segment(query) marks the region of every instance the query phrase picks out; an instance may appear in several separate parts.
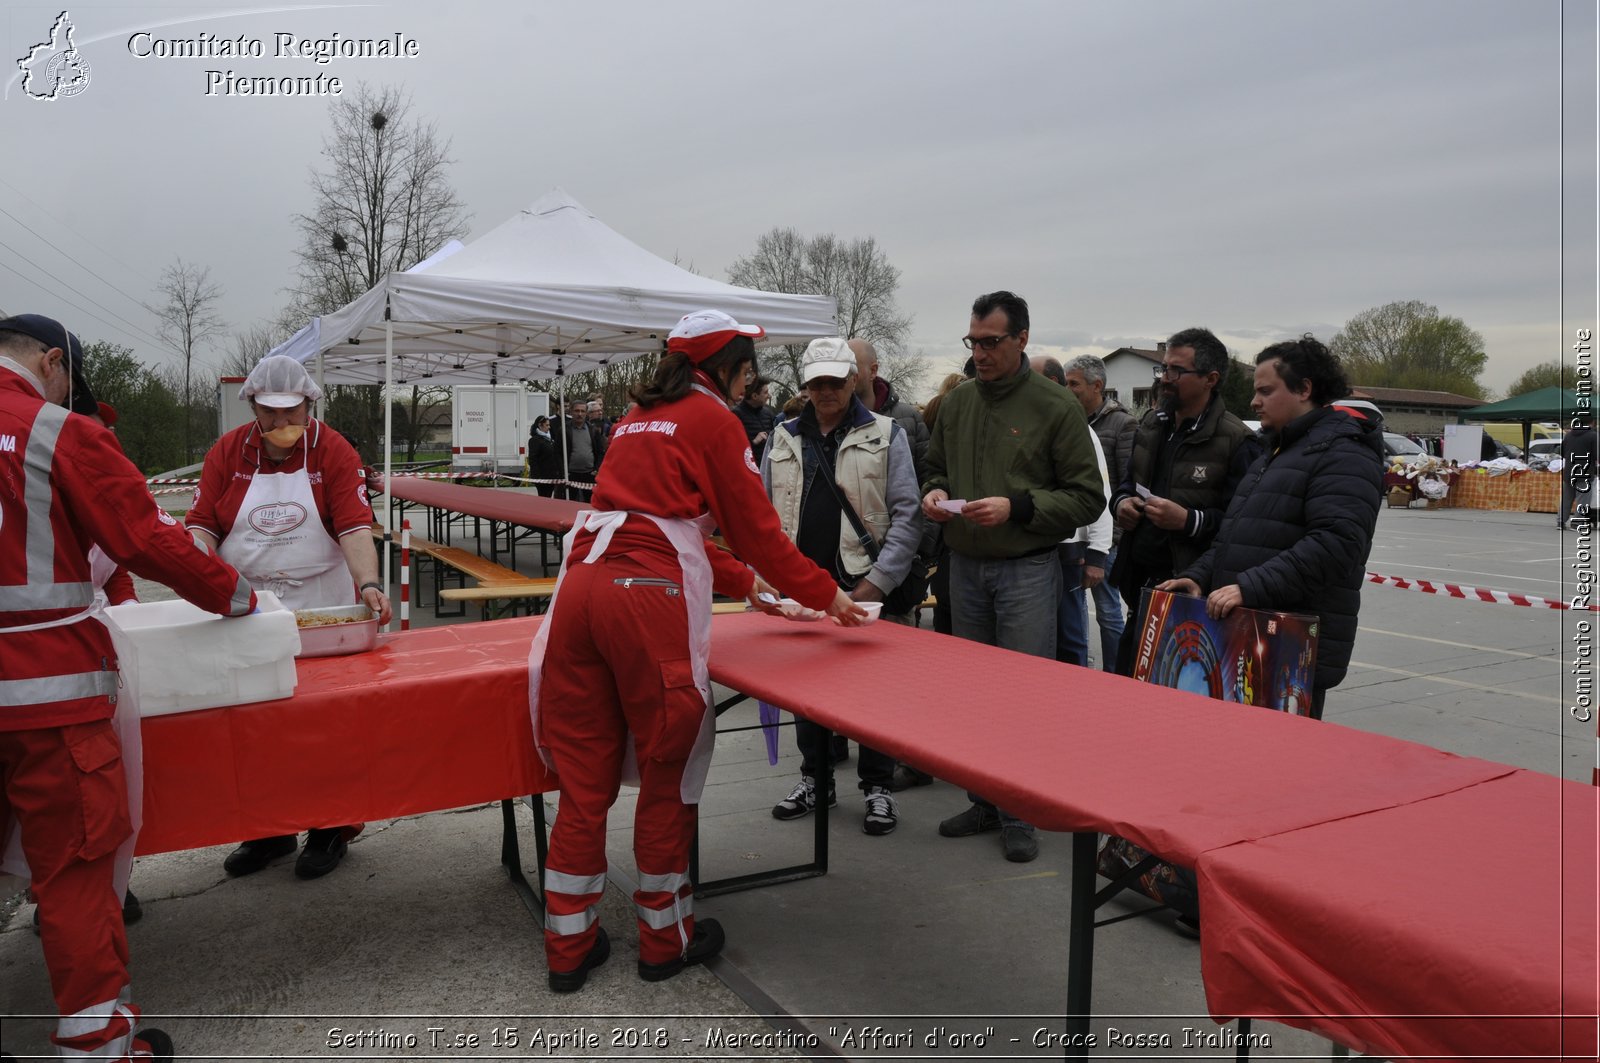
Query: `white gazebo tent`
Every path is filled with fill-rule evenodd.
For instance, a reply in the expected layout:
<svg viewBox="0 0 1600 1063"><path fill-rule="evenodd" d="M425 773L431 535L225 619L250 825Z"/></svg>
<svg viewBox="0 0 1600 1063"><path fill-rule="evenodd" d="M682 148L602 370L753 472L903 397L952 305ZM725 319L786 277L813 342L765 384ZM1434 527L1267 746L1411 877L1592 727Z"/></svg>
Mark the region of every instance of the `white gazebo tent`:
<svg viewBox="0 0 1600 1063"><path fill-rule="evenodd" d="M316 319L270 353L292 355L305 363L320 356L320 378L327 383L384 385L387 396L394 383L489 384L559 377L649 353L664 353L667 334L685 313L711 307L767 329L767 343L800 343L835 331L836 300L829 296L773 293L739 287L691 273L654 255L612 230L561 189L556 189L471 243L446 248L409 271L387 274L379 284L338 311ZM385 478L391 470L392 403L385 401Z"/></svg>

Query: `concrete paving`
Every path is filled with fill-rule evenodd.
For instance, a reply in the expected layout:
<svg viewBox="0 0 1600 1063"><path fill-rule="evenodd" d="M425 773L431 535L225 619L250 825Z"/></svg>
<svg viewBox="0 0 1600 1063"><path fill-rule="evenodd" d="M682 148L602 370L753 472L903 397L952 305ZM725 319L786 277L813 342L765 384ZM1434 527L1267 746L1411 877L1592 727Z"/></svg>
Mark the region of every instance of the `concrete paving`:
<svg viewBox="0 0 1600 1063"><path fill-rule="evenodd" d="M1069 838L1043 834L1040 859L1024 866L1004 862L996 834L953 840L936 835L937 821L964 808L965 796L943 782L900 794L901 827L887 838L863 835L853 760L841 766L828 876L699 901L697 912L722 919L730 940L723 960L661 984L639 981L628 893L632 886L631 795L625 790L610 820L611 881L602 918L613 934L613 957L578 995L556 996L547 990L538 928L498 868L499 808L488 806L370 824L338 871L315 883L295 880L289 858L246 880L225 877L221 848L140 858L132 881L147 914L130 932L135 1000L175 1037L181 1055L202 1058L746 1058L954 1056L1056 1058L1066 994ZM1587 781L1595 761L1595 728L1568 715L1577 613L1462 601L1369 584L1350 678L1328 698L1328 721ZM1106 927L1096 938L1094 1008L1104 1057L1185 1058L1232 1057L1206 1013L1196 945L1159 916ZM1551 515L1384 510L1369 568L1382 574L1447 581L1558 598L1574 592L1577 533L1556 531ZM770 766L759 730L723 736L702 810L702 878L722 877L809 859L811 821L779 823L768 814L799 773L790 729L782 730L779 764ZM5 1050L19 1057L47 1053L53 1008L29 906L12 900L0 914L0 999ZM1326 1042L1279 1024L1258 1023L1257 1058L1326 1055ZM885 696L943 697L940 676L885 677ZM525 864L532 875L531 815L521 807ZM748 703L724 716L724 727L755 722Z"/></svg>

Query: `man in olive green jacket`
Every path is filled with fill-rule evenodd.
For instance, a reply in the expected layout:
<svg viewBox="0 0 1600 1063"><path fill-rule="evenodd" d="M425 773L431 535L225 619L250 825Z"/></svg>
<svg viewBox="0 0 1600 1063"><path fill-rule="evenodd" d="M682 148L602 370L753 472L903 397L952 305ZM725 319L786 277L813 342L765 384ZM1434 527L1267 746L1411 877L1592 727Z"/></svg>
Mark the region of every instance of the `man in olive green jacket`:
<svg viewBox="0 0 1600 1063"><path fill-rule="evenodd" d="M943 399L926 456L923 511L930 520L941 523L951 552L951 593L955 635L1054 660L1057 610L1062 587L1055 545L1099 516L1105 505L1104 489L1083 409L1070 392L1031 372L1025 353L1029 324L1027 303L1011 292L998 291L976 299L965 344L973 353L977 379L958 386ZM1000 829L1006 859L1025 863L1038 855L1033 827L971 793L972 807L940 824L940 833L951 838Z"/></svg>

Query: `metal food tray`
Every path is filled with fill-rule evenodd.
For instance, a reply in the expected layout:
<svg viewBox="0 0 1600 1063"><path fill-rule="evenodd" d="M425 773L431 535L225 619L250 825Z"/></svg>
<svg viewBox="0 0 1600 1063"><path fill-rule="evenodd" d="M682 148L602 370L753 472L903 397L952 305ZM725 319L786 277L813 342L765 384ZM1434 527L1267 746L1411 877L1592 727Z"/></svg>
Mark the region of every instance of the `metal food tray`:
<svg viewBox="0 0 1600 1063"><path fill-rule="evenodd" d="M376 645L378 623L376 615L363 603L349 606L313 608L295 611L301 646L296 658L306 658L354 654L368 651ZM298 619L304 615L344 617L348 616L361 618L356 622L299 627Z"/></svg>

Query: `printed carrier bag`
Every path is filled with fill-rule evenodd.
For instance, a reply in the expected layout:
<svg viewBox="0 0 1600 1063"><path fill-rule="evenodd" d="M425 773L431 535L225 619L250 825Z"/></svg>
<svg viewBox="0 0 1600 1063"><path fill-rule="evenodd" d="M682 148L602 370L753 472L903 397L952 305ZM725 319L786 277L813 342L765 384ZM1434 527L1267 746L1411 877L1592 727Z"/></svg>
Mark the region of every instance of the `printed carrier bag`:
<svg viewBox="0 0 1600 1063"><path fill-rule="evenodd" d="M1305 715L1310 712L1319 619L1313 616L1237 608L1224 620L1207 617L1204 598L1146 589L1143 594L1134 678L1214 698ZM1128 886L1194 920L1198 915L1197 883L1193 871L1158 861ZM1101 847L1097 866L1100 875L1114 879L1143 861L1149 853L1125 839L1109 837Z"/></svg>

